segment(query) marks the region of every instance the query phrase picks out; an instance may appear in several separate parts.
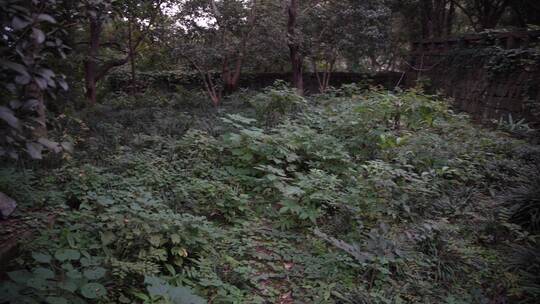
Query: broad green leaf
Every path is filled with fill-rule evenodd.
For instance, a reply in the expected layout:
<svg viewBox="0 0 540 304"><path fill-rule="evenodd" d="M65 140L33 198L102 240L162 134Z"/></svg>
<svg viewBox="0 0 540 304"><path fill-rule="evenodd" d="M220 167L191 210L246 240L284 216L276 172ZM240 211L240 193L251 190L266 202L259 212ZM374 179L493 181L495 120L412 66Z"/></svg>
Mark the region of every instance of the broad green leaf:
<svg viewBox="0 0 540 304"><path fill-rule="evenodd" d="M26 77L30 78L30 74L28 72L27 67L26 67L23 65L13 62L0 59L0 65L1 65L19 73L20 74Z"/></svg>
<svg viewBox="0 0 540 304"><path fill-rule="evenodd" d="M167 295L168 288L168 284L163 280L159 278L150 276L145 276L145 279L144 283L148 285L147 288L148 293L153 297L154 296L163 296Z"/></svg>
<svg viewBox="0 0 540 304"><path fill-rule="evenodd" d="M61 141L61 146L63 149L65 151L69 153L73 153L74 149L73 143L67 141L63 141L62 143Z"/></svg>
<svg viewBox="0 0 540 304"><path fill-rule="evenodd" d="M57 284L60 288L73 293L74 292L77 290L78 286L76 282L78 281L71 279L69 279L69 278L64 281Z"/></svg>
<svg viewBox="0 0 540 304"><path fill-rule="evenodd" d="M10 281L5 281L0 284L0 299L4 299L6 300L20 298L19 291L22 287L19 285Z"/></svg>
<svg viewBox="0 0 540 304"><path fill-rule="evenodd" d="M19 120L15 115L12 110L6 107L2 106L0 106L0 119L4 121L11 127L15 129L20 130L21 129L21 125Z"/></svg>
<svg viewBox="0 0 540 304"><path fill-rule="evenodd" d="M179 235L177 234L173 234L169 237L171 238L171 242L174 244L179 244L181 241L181 239Z"/></svg>
<svg viewBox="0 0 540 304"><path fill-rule="evenodd" d="M14 80L15 80L15 83L21 85L26 85L30 83L31 81L31 77L27 75L21 74L19 75L17 75Z"/></svg>
<svg viewBox="0 0 540 304"><path fill-rule="evenodd" d="M114 233L115 232L109 231L105 231L107 232L102 233L101 238L102 243L105 247L106 246L110 244L115 241L116 237Z"/></svg>
<svg viewBox="0 0 540 304"><path fill-rule="evenodd" d="M168 292L171 301L176 304L204 304L208 302L204 299L194 294L192 290L186 287L171 287Z"/></svg>
<svg viewBox="0 0 540 304"><path fill-rule="evenodd" d="M45 290L49 287L49 283L46 279L39 277L33 277L27 281L26 284L27 286L40 290Z"/></svg>
<svg viewBox="0 0 540 304"><path fill-rule="evenodd" d="M42 13L43 14L39 14L37 18L40 21L45 21L51 23L56 23L56 20L50 15Z"/></svg>
<svg viewBox="0 0 540 304"><path fill-rule="evenodd" d="M55 273L51 269L40 267L38 267L33 270L33 275L40 278L45 279L52 279L55 277Z"/></svg>
<svg viewBox="0 0 540 304"><path fill-rule="evenodd" d="M96 268L88 269L84 270L83 273L86 278L90 280L97 280L104 277L106 272L106 271L104 268L100 267L94 267Z"/></svg>
<svg viewBox="0 0 540 304"><path fill-rule="evenodd" d="M98 204L104 206L109 206L114 204L114 199L110 198L112 197L104 196L98 196L96 201L97 201Z"/></svg>
<svg viewBox="0 0 540 304"><path fill-rule="evenodd" d="M131 300L124 295L122 294L118 297L118 301L121 303L127 303L125 304L131 303Z"/></svg>
<svg viewBox="0 0 540 304"><path fill-rule="evenodd" d="M68 300L62 297L56 297L50 296L45 299L46 302L50 304L67 304L69 303Z"/></svg>
<svg viewBox="0 0 540 304"><path fill-rule="evenodd" d="M57 80L57 84L65 91L66 91L70 88L69 87L67 83L63 77L58 77L56 78Z"/></svg>
<svg viewBox="0 0 540 304"><path fill-rule="evenodd" d="M42 253L38 252L32 252L32 256L34 259L35 260L40 263L50 263L52 258L49 254Z"/></svg>
<svg viewBox="0 0 540 304"><path fill-rule="evenodd" d="M35 43L41 44L45 41L46 37L43 31L40 29L34 27L33 29L32 27L32 38L37 42Z"/></svg>
<svg viewBox="0 0 540 304"><path fill-rule="evenodd" d="M153 234L155 235L150 236L149 240L150 244L151 244L155 247L159 247L161 245L162 239L161 235L157 234Z"/></svg>
<svg viewBox="0 0 540 304"><path fill-rule="evenodd" d="M54 152L57 153L61 152L62 148L57 142L54 142L46 138L40 138L39 137L38 142L49 150Z"/></svg>
<svg viewBox="0 0 540 304"><path fill-rule="evenodd" d="M10 272L7 273L9 277L9 278L15 282L23 284L29 280L32 276L32 275L29 271L25 270L19 270Z"/></svg>
<svg viewBox="0 0 540 304"><path fill-rule="evenodd" d="M76 250L70 249L61 249L56 251L55 255L54 255L56 259L62 262L64 261L71 260L79 260L80 256L80 252Z"/></svg>
<svg viewBox="0 0 540 304"><path fill-rule="evenodd" d="M16 30L20 30L26 27L31 24L31 21L20 18L22 17L16 16L12 19L11 26Z"/></svg>
<svg viewBox="0 0 540 304"><path fill-rule="evenodd" d="M150 285L146 287L148 291L151 296L160 296L164 297L168 296L172 303L177 304L203 304L208 303L204 299L194 294L192 290L188 288L180 286L178 287L172 286L168 284L163 280L157 277L145 276L145 284Z"/></svg>
<svg viewBox="0 0 540 304"><path fill-rule="evenodd" d="M70 278L75 279L81 279L83 276L80 271L74 269L69 271L65 274Z"/></svg>
<svg viewBox="0 0 540 304"><path fill-rule="evenodd" d="M107 294L107 291L104 286L98 283L90 283L83 285L81 289L81 293L85 298L92 299L96 299L101 298Z"/></svg>
<svg viewBox="0 0 540 304"><path fill-rule="evenodd" d="M26 145L26 149L31 158L36 159L42 159L42 154L43 146L37 143L33 142L27 142Z"/></svg>

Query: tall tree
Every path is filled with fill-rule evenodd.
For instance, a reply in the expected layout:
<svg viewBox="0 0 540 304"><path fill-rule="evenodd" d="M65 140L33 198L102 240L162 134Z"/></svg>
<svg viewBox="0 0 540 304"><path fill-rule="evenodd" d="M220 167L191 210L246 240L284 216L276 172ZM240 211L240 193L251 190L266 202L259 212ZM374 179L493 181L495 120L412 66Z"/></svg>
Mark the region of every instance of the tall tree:
<svg viewBox="0 0 540 304"><path fill-rule="evenodd" d="M495 28L498 24L501 18L510 6L512 1L508 0L452 0L453 3L462 10L462 11L468 18L475 30L478 31Z"/></svg>
<svg viewBox="0 0 540 304"><path fill-rule="evenodd" d="M119 7L119 26L124 27L127 37L122 40L126 41L127 57L129 58L130 72L130 87L133 93L135 92L136 84L136 63L138 48L154 28L154 25L159 21L162 14L163 5L166 4L166 0L123 0L117 4Z"/></svg>
<svg viewBox="0 0 540 304"><path fill-rule="evenodd" d="M451 35L455 14L455 2L452 0L421 0L420 5L422 32L422 38L437 38L449 36Z"/></svg>
<svg viewBox="0 0 540 304"><path fill-rule="evenodd" d="M94 104L97 99L97 85L113 68L121 66L131 61L132 71L132 81L134 81L135 63L135 58L138 47L144 39L156 20L156 18L161 12L161 6L164 0L133 1L131 0L122 1L102 0L87 0L80 3L79 10L83 12L81 18L86 21L88 35L87 48L87 53L84 63L86 97L89 103ZM127 41L112 41L102 42L103 36L109 21L123 16L127 21L128 35ZM123 55L114 58L105 59L101 56L102 48L120 47L116 51Z"/></svg>
<svg viewBox="0 0 540 304"><path fill-rule="evenodd" d="M379 1L363 1L359 3L352 0L344 0L342 1L320 1L307 12L303 25L303 31L307 41L306 54L311 60L314 72L319 84L319 91L324 92L328 88L332 73L339 58L355 58L368 57L373 61L378 60L374 50L382 47L388 39L391 9Z"/></svg>
<svg viewBox="0 0 540 304"><path fill-rule="evenodd" d="M303 95L304 91L303 72L304 56L302 52L301 34L299 33L298 22L300 12L299 3L300 0L288 0L286 8L288 18L287 25L287 44L289 49L289 53L291 65L292 77L292 85L296 88L299 95Z"/></svg>
<svg viewBox="0 0 540 304"><path fill-rule="evenodd" d="M230 93L238 89L241 72L250 49L254 31L258 26L260 1L254 0L246 1L238 0L189 0L183 2L180 11L177 16L181 26L178 30L181 35L178 48L178 55L185 59L199 74L207 92L215 106L219 105L223 93ZM221 84L214 76L217 72L221 75Z"/></svg>
<svg viewBox="0 0 540 304"><path fill-rule="evenodd" d="M512 25L516 25L524 28L528 26L529 24L534 25L540 25L540 1L534 0L516 0L511 2L511 7L513 12L513 16Z"/></svg>

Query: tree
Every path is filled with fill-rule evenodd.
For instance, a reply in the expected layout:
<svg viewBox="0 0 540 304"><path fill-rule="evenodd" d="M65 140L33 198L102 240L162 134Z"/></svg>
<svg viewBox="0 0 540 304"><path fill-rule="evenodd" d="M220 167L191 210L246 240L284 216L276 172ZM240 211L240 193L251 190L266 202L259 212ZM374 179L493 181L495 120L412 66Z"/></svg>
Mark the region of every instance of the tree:
<svg viewBox="0 0 540 304"><path fill-rule="evenodd" d="M540 25L540 1L532 0L516 0L511 2L511 10L510 19L505 21L511 25L520 27L525 28L529 25Z"/></svg>
<svg viewBox="0 0 540 304"><path fill-rule="evenodd" d="M258 4L257 0L251 0L248 7L240 8L239 12L247 13L246 9L250 12L245 17L241 15L241 19L247 18L245 23L234 20L230 20L231 18L223 13L219 10L215 0L211 0L213 13L216 19L216 23L223 32L223 39L225 52L223 57L222 72L222 79L224 83L224 89L226 93L232 92L237 90L240 76L248 48L248 44L250 41L252 32L256 25ZM234 37L227 39L227 32ZM238 31L233 30L236 27Z"/></svg>
<svg viewBox="0 0 540 304"><path fill-rule="evenodd" d="M135 0L123 0L119 5L120 25L127 23L126 29L128 38L123 40L127 42L127 57L129 57L131 90L134 94L136 86L136 61L139 45L147 38L155 24L158 20L162 13L162 6L167 1L163 0L147 0L143 1Z"/></svg>
<svg viewBox="0 0 540 304"><path fill-rule="evenodd" d="M88 34L87 49L87 54L84 62L84 66L86 97L89 103L94 104L97 100L97 84L114 68L124 65L130 61L131 67L132 86L134 86L135 70L135 57L139 46L145 38L155 22L157 17L161 12L161 6L164 1L160 0L137 1L129 0L122 1L102 0L88 0L80 2L78 8L83 14L75 13L86 23ZM116 18L124 18L128 26L128 34L127 43L122 47L122 41L111 41L102 43L103 36L107 23ZM100 55L103 46L108 48L121 46L117 50L123 55L110 59L103 59Z"/></svg>
<svg viewBox="0 0 540 304"><path fill-rule="evenodd" d="M452 29L455 16L455 2L452 0L421 0L420 4L422 32L422 38L437 38L450 36L452 32Z"/></svg>
<svg viewBox="0 0 540 304"><path fill-rule="evenodd" d="M66 58L64 52L67 48L62 41L62 29L57 23L55 17L58 1L0 1L0 81L4 86L0 91L1 100L0 109L0 157L7 155L13 158L18 158L20 151L25 151L33 158L41 158L42 150L47 149L58 152L62 149L60 145L47 139L46 100L54 97L54 91L59 87L67 91L67 85L62 75L57 75L48 66L47 62L54 57Z"/></svg>
<svg viewBox="0 0 540 304"><path fill-rule="evenodd" d="M303 95L304 91L303 72L304 56L301 49L302 45L301 40L302 38L297 27L300 12L299 9L299 0L288 0L286 8L288 18L287 21L287 44L289 49L289 53L291 65L292 77L292 85L296 88L299 95Z"/></svg>
<svg viewBox="0 0 540 304"><path fill-rule="evenodd" d="M481 31L494 28L497 26L501 18L510 6L511 0L451 0L455 5L460 8L462 12L466 15L476 31Z"/></svg>
<svg viewBox="0 0 540 304"><path fill-rule="evenodd" d="M327 89L338 58L356 58L367 57L376 63L377 56L374 50L382 48L388 39L390 20L390 9L379 1L364 1L360 3L350 0L342 1L320 1L306 12L306 18L303 25L303 31L307 41L306 54L311 59L314 72L319 84L319 90L322 94ZM318 72L322 67L322 73Z"/></svg>
<svg viewBox="0 0 540 304"><path fill-rule="evenodd" d="M177 54L186 60L199 74L207 92L216 107L220 104L222 93L227 94L237 90L241 73L253 38L252 33L257 26L259 1L255 0L246 1L238 0L190 0L183 2L178 17L181 26L178 30L181 35L178 48ZM220 73L222 87L214 76L216 73Z"/></svg>

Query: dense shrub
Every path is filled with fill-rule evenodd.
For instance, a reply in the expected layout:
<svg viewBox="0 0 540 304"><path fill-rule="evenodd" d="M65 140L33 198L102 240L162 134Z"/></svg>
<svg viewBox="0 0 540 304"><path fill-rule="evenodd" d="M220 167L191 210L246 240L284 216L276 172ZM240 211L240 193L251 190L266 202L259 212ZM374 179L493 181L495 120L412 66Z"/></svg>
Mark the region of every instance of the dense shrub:
<svg viewBox="0 0 540 304"><path fill-rule="evenodd" d="M84 301L97 302L200 303L203 297L217 303L263 303L288 298L311 303L363 302L370 303L480 303L500 296L500 289L508 290L504 297L513 300L535 299L536 275L522 262L524 255L510 255L499 246L504 242L518 244L532 253L530 245L538 226L534 162L538 160L537 148L502 134L473 126L466 116L453 113L439 96L429 96L420 91L392 92L349 86L307 99L278 84L262 92L233 95L223 104L229 108L201 115L200 108L184 108L176 104L180 96L168 95L138 100L123 95L64 123L78 143L76 153L54 169L18 171L6 168L0 182L3 191L34 206L46 201L56 212L57 222L39 230L35 239L24 246L21 256L9 265L8 279L0 289L2 297L57 303Z"/></svg>

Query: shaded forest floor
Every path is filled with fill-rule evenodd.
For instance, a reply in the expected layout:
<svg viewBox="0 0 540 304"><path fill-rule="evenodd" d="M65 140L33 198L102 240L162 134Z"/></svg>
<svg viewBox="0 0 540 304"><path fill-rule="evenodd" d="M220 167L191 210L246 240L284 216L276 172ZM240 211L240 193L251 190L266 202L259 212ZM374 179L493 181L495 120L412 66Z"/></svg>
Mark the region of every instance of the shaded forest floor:
<svg viewBox="0 0 540 304"><path fill-rule="evenodd" d="M0 298L15 303L294 303L526 303L539 301L540 257L537 236L539 227L540 147L512 137L505 130L516 131L512 126L501 126L501 130L487 130L471 124L467 116L450 111L445 100L416 91L396 93L374 90L362 90L352 84L305 100L278 83L262 92L244 92L228 97L220 109L206 108L204 96L188 91L166 94L154 91L135 97L112 93L104 104L82 111L68 111L54 119L57 137L70 137L77 147L72 155L53 156L40 163L21 163L18 168L5 164L0 171L0 190L17 200L20 207L10 220L1 222L4 239L22 231L32 232L3 270Z"/></svg>

